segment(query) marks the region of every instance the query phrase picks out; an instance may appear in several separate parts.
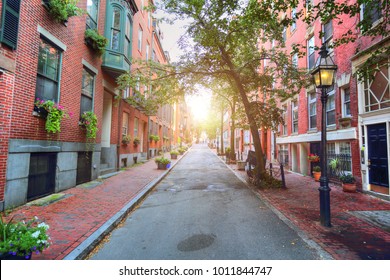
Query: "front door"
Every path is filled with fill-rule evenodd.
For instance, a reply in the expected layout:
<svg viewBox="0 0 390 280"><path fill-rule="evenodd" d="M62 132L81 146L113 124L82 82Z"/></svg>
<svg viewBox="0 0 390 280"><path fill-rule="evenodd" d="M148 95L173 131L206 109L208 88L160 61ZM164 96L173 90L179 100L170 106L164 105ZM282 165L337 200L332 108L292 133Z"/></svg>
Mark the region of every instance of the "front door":
<svg viewBox="0 0 390 280"><path fill-rule="evenodd" d="M368 154L369 176L369 183L372 184L384 187L389 187L388 165L388 153L386 129L386 123L371 125L367 126L367 133L368 137L367 141L368 147Z"/></svg>

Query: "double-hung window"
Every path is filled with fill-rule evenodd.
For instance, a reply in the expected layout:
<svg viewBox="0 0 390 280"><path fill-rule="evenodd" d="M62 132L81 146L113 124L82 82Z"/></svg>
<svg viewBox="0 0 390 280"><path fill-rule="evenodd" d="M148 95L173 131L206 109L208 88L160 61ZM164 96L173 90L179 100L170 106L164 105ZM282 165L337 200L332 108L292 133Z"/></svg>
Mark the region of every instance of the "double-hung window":
<svg viewBox="0 0 390 280"><path fill-rule="evenodd" d="M361 5L361 14L360 18L371 24L373 24L377 21L382 18L382 1L380 0L374 0Z"/></svg>
<svg viewBox="0 0 390 280"><path fill-rule="evenodd" d="M114 7L113 9L112 16L111 36L111 49L115 51L120 51L120 47L121 27L121 11L118 7Z"/></svg>
<svg viewBox="0 0 390 280"><path fill-rule="evenodd" d="M142 51L142 46L143 34L143 30L141 26L139 26L138 35L138 49L141 53Z"/></svg>
<svg viewBox="0 0 390 280"><path fill-rule="evenodd" d="M317 125L316 120L317 119L316 112L316 94L317 93L313 92L308 95L308 99L309 123L309 130L316 129Z"/></svg>
<svg viewBox="0 0 390 280"><path fill-rule="evenodd" d="M351 116L350 107L350 89L348 88L344 88L343 90L342 88L343 98L343 110L342 108L343 117L347 117Z"/></svg>
<svg viewBox="0 0 390 280"><path fill-rule="evenodd" d="M86 25L87 29L97 29L98 11L99 0L87 0L87 12Z"/></svg>
<svg viewBox="0 0 390 280"><path fill-rule="evenodd" d="M335 91L333 87L328 93L328 98L326 106L326 122L327 126L330 126L335 125Z"/></svg>
<svg viewBox="0 0 390 280"><path fill-rule="evenodd" d="M81 116L84 112L93 111L93 101L95 86L95 74L86 68L83 68L82 73L82 88L81 93L80 110L80 114Z"/></svg>
<svg viewBox="0 0 390 280"><path fill-rule="evenodd" d="M293 8L291 12L291 17L292 21L291 28L291 32L293 32L296 28L296 8Z"/></svg>
<svg viewBox="0 0 390 280"><path fill-rule="evenodd" d="M313 68L315 65L315 49L314 51L315 43L315 38L313 35L308 41L307 46L308 44L307 48L308 62L308 66L309 70Z"/></svg>
<svg viewBox="0 0 390 280"><path fill-rule="evenodd" d="M329 20L328 22L323 25L323 42L326 46L328 50L328 51L332 52L334 50L329 48L332 42L333 34L333 27L332 20Z"/></svg>
<svg viewBox="0 0 390 280"><path fill-rule="evenodd" d="M129 59L131 56L131 33L132 21L129 15L127 16L126 17L125 35L124 46L124 55L128 57Z"/></svg>
<svg viewBox="0 0 390 280"><path fill-rule="evenodd" d="M129 114L125 112L124 112L122 116L122 134L123 136L128 135L128 128Z"/></svg>
<svg viewBox="0 0 390 280"><path fill-rule="evenodd" d="M138 137L139 120L138 118L134 118L134 137Z"/></svg>
<svg viewBox="0 0 390 280"><path fill-rule="evenodd" d="M283 109L282 116L283 120L282 131L282 135L287 135L288 131L287 133L287 106L285 105L281 108Z"/></svg>
<svg viewBox="0 0 390 280"><path fill-rule="evenodd" d="M38 61L37 77L35 97L44 100L50 100L58 102L59 90L60 75L61 59L61 51L53 45L45 40L41 39L39 48Z"/></svg>
<svg viewBox="0 0 390 280"><path fill-rule="evenodd" d="M298 133L298 101L293 101L291 105L292 109L292 133Z"/></svg>

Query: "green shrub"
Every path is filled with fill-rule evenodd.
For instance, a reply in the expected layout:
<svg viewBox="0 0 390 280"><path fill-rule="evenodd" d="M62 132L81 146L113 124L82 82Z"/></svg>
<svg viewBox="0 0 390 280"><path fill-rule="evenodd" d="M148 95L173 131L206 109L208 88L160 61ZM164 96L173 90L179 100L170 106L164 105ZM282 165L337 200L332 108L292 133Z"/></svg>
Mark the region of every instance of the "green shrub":
<svg viewBox="0 0 390 280"><path fill-rule="evenodd" d="M85 36L86 40L91 46L100 56L104 54L106 47L108 43L108 39L98 33L97 30L91 29L87 29L85 32Z"/></svg>

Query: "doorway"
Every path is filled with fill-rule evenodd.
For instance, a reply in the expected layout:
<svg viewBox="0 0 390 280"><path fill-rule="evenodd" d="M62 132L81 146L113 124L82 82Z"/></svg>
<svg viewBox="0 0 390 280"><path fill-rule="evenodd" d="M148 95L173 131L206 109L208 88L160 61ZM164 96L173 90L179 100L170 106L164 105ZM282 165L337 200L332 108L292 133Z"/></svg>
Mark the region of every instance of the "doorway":
<svg viewBox="0 0 390 280"><path fill-rule="evenodd" d="M387 194L389 193L388 188L389 188L388 161L387 131L386 127L386 123L380 123L382 124L367 125L367 135L368 157L369 178L369 182L373 188L378 187L379 189L386 188L387 190Z"/></svg>
<svg viewBox="0 0 390 280"><path fill-rule="evenodd" d="M48 195L54 192L55 188L55 180L57 160L57 153L32 153L30 157L30 164L28 180L27 200L30 201L37 198Z"/></svg>

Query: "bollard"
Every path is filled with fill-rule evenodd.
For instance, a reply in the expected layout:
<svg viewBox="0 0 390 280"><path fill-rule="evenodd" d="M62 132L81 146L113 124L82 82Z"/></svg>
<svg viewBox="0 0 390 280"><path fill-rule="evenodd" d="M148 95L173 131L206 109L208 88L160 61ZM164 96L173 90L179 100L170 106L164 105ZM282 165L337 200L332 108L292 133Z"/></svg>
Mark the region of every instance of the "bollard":
<svg viewBox="0 0 390 280"><path fill-rule="evenodd" d="M284 169L283 164L280 164L280 169L282 180L282 187L285 188L286 188L285 178L284 173Z"/></svg>

